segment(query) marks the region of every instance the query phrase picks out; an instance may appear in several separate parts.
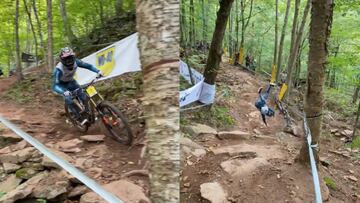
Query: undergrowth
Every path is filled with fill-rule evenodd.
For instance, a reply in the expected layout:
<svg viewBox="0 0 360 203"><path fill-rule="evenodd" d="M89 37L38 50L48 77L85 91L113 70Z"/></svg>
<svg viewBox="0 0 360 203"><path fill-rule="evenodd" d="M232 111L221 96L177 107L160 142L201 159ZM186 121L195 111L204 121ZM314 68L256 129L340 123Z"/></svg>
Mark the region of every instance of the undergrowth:
<svg viewBox="0 0 360 203"><path fill-rule="evenodd" d="M324 181L326 185L330 188L334 190L337 188L335 181L329 177L324 177Z"/></svg>

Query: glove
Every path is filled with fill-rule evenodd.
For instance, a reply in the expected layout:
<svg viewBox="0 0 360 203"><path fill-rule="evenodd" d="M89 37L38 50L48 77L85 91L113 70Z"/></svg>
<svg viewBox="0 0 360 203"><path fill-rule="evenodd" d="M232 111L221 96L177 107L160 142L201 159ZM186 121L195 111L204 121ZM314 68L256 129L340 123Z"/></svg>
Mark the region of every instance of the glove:
<svg viewBox="0 0 360 203"><path fill-rule="evenodd" d="M69 91L65 91L64 94L64 96L69 97L67 96L71 96L71 92Z"/></svg>
<svg viewBox="0 0 360 203"><path fill-rule="evenodd" d="M102 71L99 71L97 74L96 78L100 78L105 76L103 74Z"/></svg>

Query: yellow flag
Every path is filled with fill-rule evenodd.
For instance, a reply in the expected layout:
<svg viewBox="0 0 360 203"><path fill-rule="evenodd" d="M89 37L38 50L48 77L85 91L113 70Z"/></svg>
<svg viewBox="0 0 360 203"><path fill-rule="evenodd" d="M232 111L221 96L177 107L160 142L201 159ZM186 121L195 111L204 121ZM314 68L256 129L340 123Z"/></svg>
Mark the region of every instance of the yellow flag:
<svg viewBox="0 0 360 203"><path fill-rule="evenodd" d="M239 51L239 56L238 60L239 64L243 64L244 58L244 50L242 46Z"/></svg>
<svg viewBox="0 0 360 203"><path fill-rule="evenodd" d="M280 90L278 98L280 102L281 101L287 89L287 84L283 83L285 84L282 84L282 86Z"/></svg>
<svg viewBox="0 0 360 203"><path fill-rule="evenodd" d="M272 67L271 79L270 82L273 83L275 82L276 76L276 67L275 63Z"/></svg>

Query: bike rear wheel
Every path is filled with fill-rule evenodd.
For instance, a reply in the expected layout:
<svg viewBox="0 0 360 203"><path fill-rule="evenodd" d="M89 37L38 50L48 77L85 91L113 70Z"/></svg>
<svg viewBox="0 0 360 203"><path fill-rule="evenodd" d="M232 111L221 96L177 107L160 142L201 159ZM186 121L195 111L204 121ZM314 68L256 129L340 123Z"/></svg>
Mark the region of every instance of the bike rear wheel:
<svg viewBox="0 0 360 203"><path fill-rule="evenodd" d="M133 139L133 135L129 124L127 120L124 116L118 109L108 102L104 101L98 107L99 111L101 111L102 115L102 122L112 138L113 138L120 143L128 145L131 145Z"/></svg>

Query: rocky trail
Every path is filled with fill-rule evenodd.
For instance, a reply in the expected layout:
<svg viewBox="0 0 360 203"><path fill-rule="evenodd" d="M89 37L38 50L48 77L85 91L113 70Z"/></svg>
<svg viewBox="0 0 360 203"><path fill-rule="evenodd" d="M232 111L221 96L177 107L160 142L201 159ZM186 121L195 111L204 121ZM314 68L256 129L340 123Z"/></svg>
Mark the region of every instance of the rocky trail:
<svg viewBox="0 0 360 203"><path fill-rule="evenodd" d="M15 81L15 77L0 80L0 114L29 134L34 137L61 157L68 161L121 199L126 202L148 202L148 178L144 168L146 163L142 155L144 146L142 142L144 135L144 123L138 120L131 122L133 132L136 137L134 144L130 147L118 143L103 134L101 123L92 126L86 134L79 133L76 129L66 122L62 101L48 90L41 90L42 86L36 87L42 91L34 93L34 98L31 103L21 104L2 97ZM48 202L72 202L91 203L106 202L81 183L35 149L7 128L1 125L0 132L1 147L0 152L0 189L1 195L0 202L37 202L36 199L42 199ZM139 105L132 102L129 108L138 108Z"/></svg>
<svg viewBox="0 0 360 203"><path fill-rule="evenodd" d="M219 129L198 123L194 120L182 129L183 135L181 139L182 157L181 202L209 202L213 203L268 202L315 202L315 196L310 168L299 164L294 161L300 150L304 137L301 119L297 122L290 131L284 132L285 120L277 109L275 117L268 119L268 128L263 124L258 111L253 104L256 100L258 87L265 85L264 80L247 72L242 71L233 66L223 64L217 80L218 86L228 86L232 96L219 102L229 108L231 116L236 119L235 125L226 129ZM324 119L325 123L321 140L320 163L318 167L322 191L323 200L329 202L360 202L360 167L359 150L352 150L345 145L344 141L351 133L351 126L346 123L327 114ZM181 116L190 117L193 112L185 112ZM274 107L274 103L270 102L270 106ZM326 185L324 179L329 180Z"/></svg>

